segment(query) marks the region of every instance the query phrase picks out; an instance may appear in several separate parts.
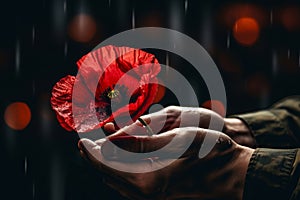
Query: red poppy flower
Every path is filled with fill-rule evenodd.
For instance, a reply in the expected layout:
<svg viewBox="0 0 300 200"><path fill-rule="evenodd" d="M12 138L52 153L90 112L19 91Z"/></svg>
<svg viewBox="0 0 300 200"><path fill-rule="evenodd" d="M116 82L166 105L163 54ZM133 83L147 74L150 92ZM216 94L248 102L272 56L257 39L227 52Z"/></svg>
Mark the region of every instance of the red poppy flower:
<svg viewBox="0 0 300 200"><path fill-rule="evenodd" d="M62 127L69 131L74 130L78 132L85 132L100 128L106 123L118 121L117 126L122 126L131 121L131 119L134 121L145 112L152 103L155 97L158 87L156 76L160 70L160 66L157 60L153 55L139 49L135 49L127 47L116 47L111 45L97 49L82 57L77 63L79 71L76 77L68 75L55 84L52 91L51 103L52 107L56 112L58 120ZM130 116L128 120L128 112Z"/></svg>

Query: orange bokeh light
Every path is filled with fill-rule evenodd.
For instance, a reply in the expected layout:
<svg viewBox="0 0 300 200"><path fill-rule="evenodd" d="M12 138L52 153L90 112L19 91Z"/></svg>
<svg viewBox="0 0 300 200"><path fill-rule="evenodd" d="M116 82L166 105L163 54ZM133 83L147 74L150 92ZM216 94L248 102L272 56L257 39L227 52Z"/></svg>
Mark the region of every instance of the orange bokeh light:
<svg viewBox="0 0 300 200"><path fill-rule="evenodd" d="M300 7L287 7L281 11L281 21L284 26L290 31L300 30Z"/></svg>
<svg viewBox="0 0 300 200"><path fill-rule="evenodd" d="M22 130L27 127L31 119L31 113L30 109L26 103L20 102L13 102L15 103L11 103L6 109L4 115L4 119L8 127L9 126L11 129L16 130Z"/></svg>
<svg viewBox="0 0 300 200"><path fill-rule="evenodd" d="M158 80L158 85L159 83L158 88L158 90L156 95L153 101L153 103L157 103L161 101L165 94L166 90L166 88L165 88L163 83L159 78Z"/></svg>
<svg viewBox="0 0 300 200"><path fill-rule="evenodd" d="M205 101L202 105L202 107L212 110L217 113L223 117L225 117L226 113L226 110L224 105L221 101L217 100L209 100Z"/></svg>
<svg viewBox="0 0 300 200"><path fill-rule="evenodd" d="M242 45L249 46L253 45L257 40L259 36L260 30L260 28L257 22L254 18L248 17L245 17L238 19L235 23L233 27L233 35L234 37L237 41L239 43Z"/></svg>
<svg viewBox="0 0 300 200"><path fill-rule="evenodd" d="M97 30L97 26L95 20L90 16L86 14L80 14L76 16L75 16L70 23L68 29L68 33L70 37L74 40L78 42L86 43L91 41L95 35Z"/></svg>
<svg viewBox="0 0 300 200"><path fill-rule="evenodd" d="M271 86L269 81L264 75L260 74L255 74L247 79L246 82L245 88L248 94L254 97L260 97L267 94L270 90Z"/></svg>

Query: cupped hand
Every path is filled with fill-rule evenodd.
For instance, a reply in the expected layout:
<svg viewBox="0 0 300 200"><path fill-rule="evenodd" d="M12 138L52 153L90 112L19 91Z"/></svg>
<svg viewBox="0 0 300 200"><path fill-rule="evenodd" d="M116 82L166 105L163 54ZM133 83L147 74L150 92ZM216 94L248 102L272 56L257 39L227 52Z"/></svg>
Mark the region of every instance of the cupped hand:
<svg viewBox="0 0 300 200"><path fill-rule="evenodd" d="M106 184L118 191L123 195L130 199L221 199L242 199L244 185L247 168L250 158L254 150L240 145L236 143L229 137L221 132L194 127L176 128L154 136L128 135L122 134L122 130L108 138L99 140L95 142L87 139L81 139L78 145L82 156L84 157L102 172L106 175ZM199 152L206 148L207 145L211 145L212 149L208 154L199 156ZM206 137L210 138L211 144L203 142ZM122 148L123 150L118 149L115 145Z"/></svg>

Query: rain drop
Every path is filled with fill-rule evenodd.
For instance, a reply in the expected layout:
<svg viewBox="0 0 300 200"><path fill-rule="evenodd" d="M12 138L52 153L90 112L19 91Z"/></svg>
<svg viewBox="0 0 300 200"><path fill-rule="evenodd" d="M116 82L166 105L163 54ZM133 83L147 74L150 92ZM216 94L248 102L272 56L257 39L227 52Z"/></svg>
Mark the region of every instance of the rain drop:
<svg viewBox="0 0 300 200"><path fill-rule="evenodd" d="M66 13L67 8L67 4L66 0L65 0L63 5L64 13Z"/></svg>
<svg viewBox="0 0 300 200"><path fill-rule="evenodd" d="M188 5L188 0L185 0L185 6L184 4L185 8L185 15L187 13Z"/></svg>
<svg viewBox="0 0 300 200"><path fill-rule="evenodd" d="M272 55L272 70L273 76L276 76L278 71L278 63L277 54L275 50L273 50Z"/></svg>
<svg viewBox="0 0 300 200"><path fill-rule="evenodd" d="M228 50L230 47L230 30L227 35L227 43L226 43Z"/></svg>
<svg viewBox="0 0 300 200"><path fill-rule="evenodd" d="M288 59L290 59L290 49L288 49L287 54Z"/></svg>
<svg viewBox="0 0 300 200"><path fill-rule="evenodd" d="M299 50L298 61L298 66L300 66L300 52Z"/></svg>
<svg viewBox="0 0 300 200"><path fill-rule="evenodd" d="M35 198L35 184L33 182L32 187L32 194L34 200Z"/></svg>
<svg viewBox="0 0 300 200"><path fill-rule="evenodd" d="M132 29L135 29L135 11L133 7L132 14Z"/></svg>
<svg viewBox="0 0 300 200"><path fill-rule="evenodd" d="M270 14L270 23L272 26L273 22L273 9L271 9Z"/></svg>
<svg viewBox="0 0 300 200"><path fill-rule="evenodd" d="M69 43L65 42L64 49L64 56L67 56L68 48L68 44Z"/></svg>
<svg viewBox="0 0 300 200"><path fill-rule="evenodd" d="M34 79L32 82L32 96L35 96L35 93L36 89L34 88L36 88Z"/></svg>
<svg viewBox="0 0 300 200"><path fill-rule="evenodd" d="M17 77L19 75L20 67L20 44L19 40L16 40L15 55L15 65L16 73Z"/></svg>
<svg viewBox="0 0 300 200"><path fill-rule="evenodd" d="M32 31L32 44L34 44L35 38L35 26L33 24Z"/></svg>
<svg viewBox="0 0 300 200"><path fill-rule="evenodd" d="M27 173L27 157L25 157L24 164L24 172L26 176Z"/></svg>

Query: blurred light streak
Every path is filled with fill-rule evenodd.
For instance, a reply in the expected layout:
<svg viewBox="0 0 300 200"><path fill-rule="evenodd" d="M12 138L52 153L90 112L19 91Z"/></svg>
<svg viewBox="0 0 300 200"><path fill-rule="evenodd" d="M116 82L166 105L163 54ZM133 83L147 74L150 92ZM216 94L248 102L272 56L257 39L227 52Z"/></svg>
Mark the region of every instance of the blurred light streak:
<svg viewBox="0 0 300 200"><path fill-rule="evenodd" d="M300 50L298 53L298 66L300 66Z"/></svg>
<svg viewBox="0 0 300 200"><path fill-rule="evenodd" d="M109 7L111 7L111 0L108 0Z"/></svg>
<svg viewBox="0 0 300 200"><path fill-rule="evenodd" d="M270 14L270 23L272 26L273 22L273 9L271 9Z"/></svg>
<svg viewBox="0 0 300 200"><path fill-rule="evenodd" d="M34 44L35 40L35 26L33 24L32 29L32 46Z"/></svg>
<svg viewBox="0 0 300 200"><path fill-rule="evenodd" d="M32 187L32 196L34 200L35 198L35 184L33 182Z"/></svg>
<svg viewBox="0 0 300 200"><path fill-rule="evenodd" d="M68 50L68 44L69 43L65 42L64 47L64 56L67 56Z"/></svg>
<svg viewBox="0 0 300 200"><path fill-rule="evenodd" d="M170 28L176 30L181 31L183 27L182 18L181 11L180 13L180 8L177 1L171 1L170 4Z"/></svg>
<svg viewBox="0 0 300 200"><path fill-rule="evenodd" d="M57 0L55 0L53 3L52 14L53 24L53 28L55 36L60 37L61 37L64 35L65 29L66 20L65 9L65 1Z"/></svg>
<svg viewBox="0 0 300 200"><path fill-rule="evenodd" d="M260 102L259 104L260 108L265 108L270 105L270 101L269 92L264 92L266 93L262 93L260 97Z"/></svg>
<svg viewBox="0 0 300 200"><path fill-rule="evenodd" d="M227 35L227 43L226 44L228 50L230 47L230 30Z"/></svg>
<svg viewBox="0 0 300 200"><path fill-rule="evenodd" d="M16 40L15 53L15 63L16 75L18 76L20 72L20 61L21 63L20 59L21 61L20 54L20 50L21 52L20 47L20 43L18 39Z"/></svg>
<svg viewBox="0 0 300 200"><path fill-rule="evenodd" d="M275 50L273 50L272 53L272 75L275 76L277 75L278 71L278 58L277 54Z"/></svg>
<svg viewBox="0 0 300 200"><path fill-rule="evenodd" d="M32 80L32 96L35 96L36 89L35 80Z"/></svg>
<svg viewBox="0 0 300 200"><path fill-rule="evenodd" d="M50 94L46 93L43 93L39 98L38 104L38 108L39 122L40 122L39 124L42 135L43 133L43 138L47 139L51 134L51 132L53 129L54 113L52 112L50 104L49 105Z"/></svg>
<svg viewBox="0 0 300 200"><path fill-rule="evenodd" d="M59 160L57 156L52 159L51 173L50 171L51 175L51 199L54 200L64 200L64 178L63 167L62 167L60 159Z"/></svg>
<svg viewBox="0 0 300 200"><path fill-rule="evenodd" d="M67 10L67 4L66 0L64 2L63 9L65 14Z"/></svg>
<svg viewBox="0 0 300 200"><path fill-rule="evenodd" d="M16 132L12 129L6 126L4 130L5 131L3 135L4 135L3 141L4 147L4 149L7 149L7 152L9 156L15 157L16 150L17 144L17 137L16 139L17 135Z"/></svg>
<svg viewBox="0 0 300 200"><path fill-rule="evenodd" d="M132 12L132 29L135 29L135 10L133 7Z"/></svg>
<svg viewBox="0 0 300 200"><path fill-rule="evenodd" d="M27 162L27 157L25 157L24 162L24 170L25 176L27 173L27 166L28 160Z"/></svg>
<svg viewBox="0 0 300 200"><path fill-rule="evenodd" d="M202 14L202 20L201 35L201 45L207 50L211 49L213 46L213 40L212 38L213 32L212 28L211 13L210 7L205 7Z"/></svg>
<svg viewBox="0 0 300 200"><path fill-rule="evenodd" d="M287 50L287 56L289 60L290 58L290 49Z"/></svg>
<svg viewBox="0 0 300 200"><path fill-rule="evenodd" d="M185 15L187 13L188 7L188 0L185 0L184 8L185 10Z"/></svg>

